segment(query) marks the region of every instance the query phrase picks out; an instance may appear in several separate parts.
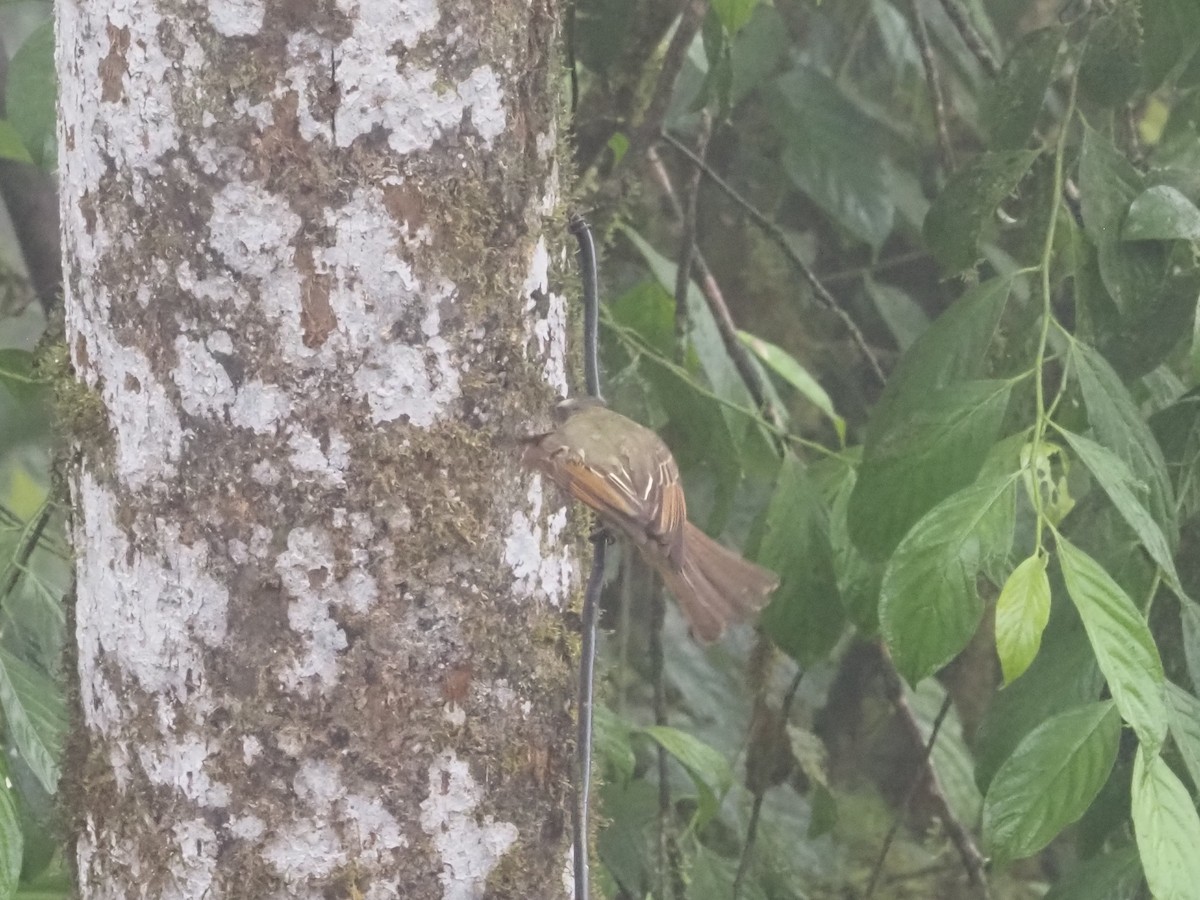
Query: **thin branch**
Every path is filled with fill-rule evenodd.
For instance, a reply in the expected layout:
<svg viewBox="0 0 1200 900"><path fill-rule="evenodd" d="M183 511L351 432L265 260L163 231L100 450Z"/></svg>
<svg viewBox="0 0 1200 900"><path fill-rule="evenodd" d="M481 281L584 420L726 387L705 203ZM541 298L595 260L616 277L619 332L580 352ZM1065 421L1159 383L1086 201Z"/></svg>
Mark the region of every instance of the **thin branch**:
<svg viewBox="0 0 1200 900"><path fill-rule="evenodd" d="M702 171L720 189L751 218L780 249L809 285L817 302L836 316L843 324L855 345L866 360L880 385L886 383L886 376L878 359L867 343L858 326L818 278L811 268L799 256L791 246L781 229L677 139L663 130L661 138Z"/></svg>
<svg viewBox="0 0 1200 900"><path fill-rule="evenodd" d="M966 11L957 0L940 0L942 6L950 20L958 32L964 43L980 64L986 74L990 77L995 77L999 71L999 66L995 58L983 40L982 36L971 22Z"/></svg>
<svg viewBox="0 0 1200 900"><path fill-rule="evenodd" d="M879 643L878 648L887 695L913 745L923 748L919 769L909 786L895 820L885 838L862 900L870 900L879 881L887 854L899 829L902 820L919 786L925 785L938 817L950 840L958 852L970 883L979 887L983 897L987 898L989 894L985 870L985 859L975 845L972 836L953 813L931 762L932 750L951 704L951 699L948 693L933 723L928 739L924 739L917 719L905 696L902 680L885 648Z"/></svg>
<svg viewBox="0 0 1200 900"><path fill-rule="evenodd" d="M688 321L687 296L690 285L694 259L697 255L696 238L697 203L701 173L700 169L694 167L684 186L684 194L680 212L681 233L674 294L675 304L675 315L674 320L677 348L681 354L684 350ZM712 128L711 117L706 110L702 115L696 141L695 154L704 160Z"/></svg>
<svg viewBox="0 0 1200 900"><path fill-rule="evenodd" d="M943 168L950 170L954 168L952 151L946 120L946 108L926 23L920 11L918 0L909 0L909 4L914 26L914 33L919 49L933 111L940 156Z"/></svg>
<svg viewBox="0 0 1200 900"><path fill-rule="evenodd" d="M687 59L687 52L701 26L708 4L699 0L682 0L678 22L663 57L662 65L648 104L638 126L636 135L631 135L632 148L637 152L642 148L653 144L662 128L668 111L676 80Z"/></svg>
<svg viewBox="0 0 1200 900"><path fill-rule="evenodd" d="M20 545L5 572L3 582L0 586L0 603L12 594L33 553L41 541L42 535L54 510L54 505L47 500L42 506L36 518L28 525Z"/></svg>

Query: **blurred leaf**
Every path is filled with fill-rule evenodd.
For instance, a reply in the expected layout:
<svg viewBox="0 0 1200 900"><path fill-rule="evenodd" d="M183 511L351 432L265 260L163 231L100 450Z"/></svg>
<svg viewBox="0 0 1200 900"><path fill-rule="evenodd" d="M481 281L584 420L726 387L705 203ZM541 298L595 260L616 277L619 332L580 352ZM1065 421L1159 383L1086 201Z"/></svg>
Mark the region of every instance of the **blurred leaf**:
<svg viewBox="0 0 1200 900"><path fill-rule="evenodd" d="M979 244L985 227L1004 198L1013 191L1039 154L1037 150L987 152L977 155L955 172L934 201L926 217L923 228L925 240L934 256L948 273L956 274L973 266L980 255Z"/></svg>
<svg viewBox="0 0 1200 900"><path fill-rule="evenodd" d="M742 342L748 347L777 375L793 387L832 421L840 439L844 442L846 426L845 420L837 414L829 396L807 369L785 350L778 346L746 332L739 331L738 335Z"/></svg>
<svg viewBox="0 0 1200 900"><path fill-rule="evenodd" d="M1135 761L1131 791L1134 832L1146 881L1155 900L1194 900L1200 880L1200 817L1185 787L1163 758L1146 746L1139 748Z"/></svg>
<svg viewBox="0 0 1200 900"><path fill-rule="evenodd" d="M999 434L1008 405L1012 384L1006 381L967 381L934 390L908 402L908 418L875 440L876 431L869 428L858 480L850 501L850 522L852 538L865 553L879 558L887 554L921 516L946 497L974 480Z"/></svg>
<svg viewBox="0 0 1200 900"><path fill-rule="evenodd" d="M1128 381L1143 377L1159 366L1194 330L1195 312L1200 291L1200 273L1194 270L1175 273L1161 282L1154 293L1144 296L1147 302L1132 314L1122 317L1117 327L1106 333L1095 342L1102 354L1117 372Z"/></svg>
<svg viewBox="0 0 1200 900"><path fill-rule="evenodd" d="M1178 493L1179 519L1185 522L1200 513L1200 462L1200 392L1192 391L1180 398L1173 404L1154 414L1150 420L1150 425L1163 453L1171 481Z"/></svg>
<svg viewBox="0 0 1200 900"><path fill-rule="evenodd" d="M595 757L607 763L617 781L627 781L633 776L636 760L630 740L632 729L604 704L598 703L593 706L594 726L594 747Z"/></svg>
<svg viewBox="0 0 1200 900"><path fill-rule="evenodd" d="M833 562L827 514L802 462L790 453L785 456L766 516L766 525L759 556L761 563L779 574L781 583L770 604L761 616L760 624L778 645L804 666L809 667L824 657L840 637L845 623Z"/></svg>
<svg viewBox="0 0 1200 900"><path fill-rule="evenodd" d="M952 704L943 721L931 753L931 763L952 812L965 826L973 828L978 824L982 805L982 796L974 781L974 759L964 739L961 720ZM947 694L946 689L935 679L924 679L915 689L906 689L916 723L924 741L928 741L935 721Z"/></svg>
<svg viewBox="0 0 1200 900"><path fill-rule="evenodd" d="M1114 505L1137 535L1140 541L1162 572L1167 583L1181 594L1183 589L1165 536L1136 494L1148 495L1147 486L1136 479L1122 460L1102 446L1089 439L1065 430L1059 431L1091 472Z"/></svg>
<svg viewBox="0 0 1200 900"><path fill-rule="evenodd" d="M839 464L842 468L836 488L828 492L831 496L829 503L829 535L841 599L848 617L863 637L872 637L878 632L878 599L884 564L865 557L851 540L847 516L850 498L858 476L853 466Z"/></svg>
<svg viewBox="0 0 1200 900"><path fill-rule="evenodd" d="M649 881L647 870L650 864L647 836L647 828L655 822L658 814L658 792L657 787L642 779L635 779L626 783L603 782L599 791L600 809L611 824L601 830L597 838L597 853L606 870L630 896L643 897Z"/></svg>
<svg viewBox="0 0 1200 900"><path fill-rule="evenodd" d="M16 798L12 788L7 765L0 759L0 897L12 897L16 891L20 874L23 851L23 835L21 830Z"/></svg>
<svg viewBox="0 0 1200 900"><path fill-rule="evenodd" d="M726 759L714 749L686 732L666 726L646 726L639 731L659 744L687 770L698 792L698 804L693 827L699 830L716 814L719 800L732 785L732 772Z"/></svg>
<svg viewBox="0 0 1200 900"><path fill-rule="evenodd" d="M628 136L624 133L619 131L613 133L606 144L613 155L613 167L619 166L629 148L630 144Z"/></svg>
<svg viewBox="0 0 1200 900"><path fill-rule="evenodd" d="M1001 862L1028 857L1045 847L1063 828L1077 820L1090 805L1106 781L1117 755L1121 722L1113 702L1105 701L1060 714L1046 721L1029 733L992 779L983 804L983 837L988 853Z"/></svg>
<svg viewBox="0 0 1200 900"><path fill-rule="evenodd" d="M884 573L880 601L880 627L898 670L911 685L944 666L964 647L974 633L983 610L975 582L987 559L1005 558L1011 544L1014 512L1014 476L980 483L959 491L930 510L899 544Z"/></svg>
<svg viewBox="0 0 1200 900"><path fill-rule="evenodd" d="M1025 672L1037 654L1049 616L1051 600L1049 581L1046 572L1048 558L1036 552L1017 566L1006 581L997 600L995 615L996 646L1006 684L1010 683Z"/></svg>
<svg viewBox="0 0 1200 900"><path fill-rule="evenodd" d="M32 32L12 57L8 66L6 92L8 120L19 135L33 161L43 169L51 169L55 166L56 92L53 22L47 21Z"/></svg>
<svg viewBox="0 0 1200 900"><path fill-rule="evenodd" d="M0 119L0 159L11 160L23 163L32 163L33 160L15 127L7 119Z"/></svg>
<svg viewBox="0 0 1200 900"><path fill-rule="evenodd" d="M1164 240L1182 239L1192 241L1200 240L1200 209L1176 188L1164 184L1149 188L1134 199L1124 222L1121 236L1123 241Z"/></svg>
<svg viewBox="0 0 1200 900"><path fill-rule="evenodd" d="M1147 509L1161 529L1172 549L1178 544L1178 530L1173 493L1162 452L1124 384L1104 358L1093 349L1079 342L1071 342L1071 368L1077 378L1084 400L1095 439L1124 462L1135 477L1149 488Z"/></svg>
<svg viewBox="0 0 1200 900"><path fill-rule="evenodd" d="M33 773L47 792L55 793L59 777L59 760L67 719L64 699L58 685L49 677L0 647L0 705L3 709L10 736Z"/></svg>
<svg viewBox="0 0 1200 900"><path fill-rule="evenodd" d="M1200 685L1200 608L1194 600L1181 600L1180 607L1183 647L1188 674L1194 686Z"/></svg>
<svg viewBox="0 0 1200 900"><path fill-rule="evenodd" d="M748 23L754 12L759 0L712 0L711 7L716 13L725 29L730 35L734 35Z"/></svg>
<svg viewBox="0 0 1200 900"><path fill-rule="evenodd" d="M1098 663L1123 719L1133 728L1144 748L1154 754L1161 745L1167 726L1162 663L1148 626L1129 596L1094 559L1059 534L1057 541L1058 556L1068 592L1082 619Z"/></svg>
<svg viewBox="0 0 1200 900"><path fill-rule="evenodd" d="M1129 846L1086 860L1064 874L1042 899L1044 900L1135 900L1141 886L1142 872L1136 848Z"/></svg>
<svg viewBox="0 0 1200 900"><path fill-rule="evenodd" d="M1157 88L1167 76L1179 63L1192 56L1200 45L1200 5L1191 0L1141 0L1140 6L1143 26L1143 57L1145 86L1150 89Z"/></svg>
<svg viewBox="0 0 1200 900"><path fill-rule="evenodd" d="M1168 720L1171 735L1194 785L1200 786L1200 701L1194 696L1171 682L1167 682Z"/></svg>
<svg viewBox="0 0 1200 900"><path fill-rule="evenodd" d="M828 213L832 219L856 237L874 247L880 247L892 230L894 207L889 195L885 170L888 166L883 150L889 140L883 129L847 98L830 78L809 68L795 68L775 81L787 107L774 122L788 141L781 157L782 167L795 185Z"/></svg>
<svg viewBox="0 0 1200 900"><path fill-rule="evenodd" d="M1123 223L1131 204L1144 188L1144 178L1107 138L1085 124L1083 145L1080 153L1079 174L1082 213L1085 231L1097 248L1101 276L1104 286L1122 314L1128 315L1134 312L1154 295L1166 272L1166 256L1164 246L1151 242L1121 242L1120 237Z"/></svg>
<svg viewBox="0 0 1200 900"><path fill-rule="evenodd" d="M997 150L1019 150L1026 147L1043 105L1062 38L1058 29L1044 28L1023 35L1017 42L996 79L984 90L979 117L989 139L989 146Z"/></svg>
<svg viewBox="0 0 1200 900"><path fill-rule="evenodd" d="M1136 4L1127 0L1115 4L1112 12L1097 19L1088 33L1078 74L1080 92L1093 102L1105 106L1117 106L1128 101L1140 84L1142 77L1142 36Z"/></svg>
<svg viewBox="0 0 1200 900"><path fill-rule="evenodd" d="M893 285L876 281L868 276L864 281L864 288L891 332L901 350L907 350L929 326L929 320L922 307L906 293Z"/></svg>

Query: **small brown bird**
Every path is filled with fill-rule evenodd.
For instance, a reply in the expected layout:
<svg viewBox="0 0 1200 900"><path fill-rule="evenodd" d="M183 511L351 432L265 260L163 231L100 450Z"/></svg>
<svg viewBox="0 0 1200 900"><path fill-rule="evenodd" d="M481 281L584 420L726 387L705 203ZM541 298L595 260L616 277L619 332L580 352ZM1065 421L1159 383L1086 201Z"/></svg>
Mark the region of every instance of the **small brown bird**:
<svg viewBox="0 0 1200 900"><path fill-rule="evenodd" d="M554 430L525 439L524 464L543 473L573 497L596 511L603 521L629 537L660 575L679 603L694 636L705 643L718 639L728 624L746 617L762 608L779 582L775 573L747 561L707 536L687 520L685 499L676 463L669 449L655 432L607 408L602 401L586 398L561 401L554 410L559 424Z"/></svg>

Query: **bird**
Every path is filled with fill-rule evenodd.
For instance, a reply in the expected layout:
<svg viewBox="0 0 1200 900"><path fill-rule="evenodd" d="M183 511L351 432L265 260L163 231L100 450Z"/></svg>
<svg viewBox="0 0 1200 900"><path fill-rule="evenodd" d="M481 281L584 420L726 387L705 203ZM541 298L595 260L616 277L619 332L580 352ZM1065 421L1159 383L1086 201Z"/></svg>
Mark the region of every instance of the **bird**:
<svg viewBox="0 0 1200 900"><path fill-rule="evenodd" d="M730 623L748 618L764 607L779 583L778 576L721 545L688 521L685 498L675 458L656 432L607 407L601 399L568 398L555 406L555 429L523 438L522 464L545 475L567 494L595 511L602 522L632 541L648 564L658 572L686 618L693 637L704 644L718 640Z"/></svg>

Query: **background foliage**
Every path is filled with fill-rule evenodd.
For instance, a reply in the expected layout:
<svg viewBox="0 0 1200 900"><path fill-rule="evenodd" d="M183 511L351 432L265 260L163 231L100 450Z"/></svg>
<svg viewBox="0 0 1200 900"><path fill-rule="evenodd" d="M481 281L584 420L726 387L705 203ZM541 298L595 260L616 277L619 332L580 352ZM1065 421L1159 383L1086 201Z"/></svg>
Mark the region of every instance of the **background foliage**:
<svg viewBox="0 0 1200 900"><path fill-rule="evenodd" d="M694 644L646 574L625 561L613 575L597 746L605 826L596 839L599 885L610 898L914 897L1192 898L1200 873L1196 787L1200 780L1200 557L1194 552L1200 508L1200 345L1195 338L1200 280L1200 6L1192 0L740 0L576 0L566 27L577 195L604 237L606 393L620 410L660 429L681 461L693 520L779 571L784 583L760 623L707 650ZM5 777L0 780L0 896L61 896L66 887L51 820L65 716L61 688L67 562L60 510L51 503L49 396L34 350L53 296L28 234L44 222L16 189L44 186L55 162L49 5L1 3L0 189L12 228L0 234L0 701Z"/></svg>

